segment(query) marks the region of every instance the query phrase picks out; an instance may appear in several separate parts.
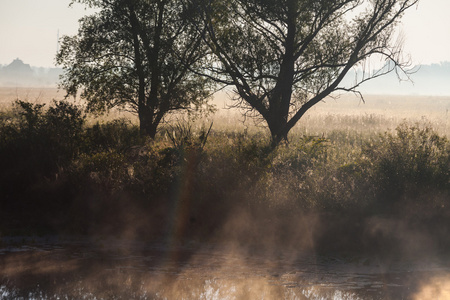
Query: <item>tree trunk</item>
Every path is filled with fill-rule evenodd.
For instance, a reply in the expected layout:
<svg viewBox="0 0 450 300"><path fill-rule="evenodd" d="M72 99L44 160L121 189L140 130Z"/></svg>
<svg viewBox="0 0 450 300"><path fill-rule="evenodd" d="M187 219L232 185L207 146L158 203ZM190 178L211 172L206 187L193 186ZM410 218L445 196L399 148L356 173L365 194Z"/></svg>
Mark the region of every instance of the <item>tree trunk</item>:
<svg viewBox="0 0 450 300"><path fill-rule="evenodd" d="M149 138L154 139L156 135L158 125L160 125L158 123L154 122L153 118L153 114L148 108L144 107L145 108L140 108L138 113L140 125L140 131L141 135L151 137Z"/></svg>
<svg viewBox="0 0 450 300"><path fill-rule="evenodd" d="M272 148L276 148L283 140L287 142L287 138L288 132L286 129L287 121L286 117L281 114L276 114L274 113L266 120L271 134L271 144Z"/></svg>
<svg viewBox="0 0 450 300"><path fill-rule="evenodd" d="M271 134L273 148L277 147L283 140L287 141L287 136L289 131L287 127L289 115L289 111L291 102L295 68L295 61L294 54L296 30L296 22L298 10L298 5L297 1L288 1L288 30L285 45L285 52L283 56L283 60L280 67L280 71L277 79L277 83L273 90L269 100L270 107L267 121Z"/></svg>
<svg viewBox="0 0 450 300"><path fill-rule="evenodd" d="M138 20L135 13L134 8L129 2L130 16L130 22L132 26L133 41L134 55L135 65L139 81L138 92L138 114L140 125L140 133L144 136L148 136L152 139L154 139L156 134L156 130L159 123L154 121L154 113L153 109L148 107L148 102L145 94L146 86L146 75L144 71L143 61L141 52L140 47L140 41L139 37L140 31L138 24Z"/></svg>

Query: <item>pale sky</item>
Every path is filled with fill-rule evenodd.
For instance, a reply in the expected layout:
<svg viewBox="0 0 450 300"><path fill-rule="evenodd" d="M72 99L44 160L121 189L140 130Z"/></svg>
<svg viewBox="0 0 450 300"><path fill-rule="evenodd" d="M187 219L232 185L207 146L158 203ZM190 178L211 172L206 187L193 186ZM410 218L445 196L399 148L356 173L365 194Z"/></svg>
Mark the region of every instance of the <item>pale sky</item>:
<svg viewBox="0 0 450 300"><path fill-rule="evenodd" d="M57 39L58 29L60 35L73 35L77 33L78 27L78 19L82 17L86 12L83 5L75 4L69 8L70 0L0 0L0 64L10 64L14 59L19 58L29 65L40 67L54 67L57 44Z"/></svg>
<svg viewBox="0 0 450 300"><path fill-rule="evenodd" d="M39 67L53 67L56 53L58 29L60 36L76 34L78 26L78 19L86 13L83 5L75 4L69 9L70 0L0 0L0 64L6 65L10 63L16 58L22 59L25 63ZM417 64L426 64L437 63L450 60L450 0L421 0L418 6L410 9L403 18L402 30L405 37L405 52L411 54L413 62Z"/></svg>

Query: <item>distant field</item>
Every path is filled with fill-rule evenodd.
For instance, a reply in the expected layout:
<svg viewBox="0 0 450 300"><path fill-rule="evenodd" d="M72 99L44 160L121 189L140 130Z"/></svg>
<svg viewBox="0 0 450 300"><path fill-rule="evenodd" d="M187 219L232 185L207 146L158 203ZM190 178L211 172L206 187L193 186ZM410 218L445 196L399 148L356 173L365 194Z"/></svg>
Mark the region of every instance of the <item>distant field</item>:
<svg viewBox="0 0 450 300"><path fill-rule="evenodd" d="M430 123L437 131L450 136L450 96L445 97L417 96L386 96L370 95L364 96L365 103L353 95L344 95L339 98L329 98L310 109L291 132L297 132L316 135L326 134L336 130L364 132L383 131L393 129L405 120L411 122ZM232 103L228 96L223 94L214 101L219 109L213 119L230 128L252 128L251 122L241 123L244 119L237 109L225 109ZM235 121L240 119L240 123Z"/></svg>
<svg viewBox="0 0 450 300"><path fill-rule="evenodd" d="M40 88L36 87L28 88L20 87L18 88L0 87L0 109L6 109L11 106L14 101L18 99L20 100L27 101L38 104L48 104L55 100L63 100L66 94L64 90L60 90L56 88ZM129 113L118 113L117 111L113 111L107 116L101 117L108 120L125 116L133 119L134 116ZM75 102L78 104L82 103L78 98ZM69 101L74 101L74 98L69 98ZM132 121L137 122L137 119Z"/></svg>
<svg viewBox="0 0 450 300"><path fill-rule="evenodd" d="M53 88L25 88L21 87L17 88L10 88L0 87L0 104L2 107L10 105L14 101L18 99L22 100L26 100L31 102L42 103L46 103L50 102L54 99L63 99L65 95L64 91Z"/></svg>
<svg viewBox="0 0 450 300"><path fill-rule="evenodd" d="M299 122L293 132L312 134L326 134L334 130L339 130L363 132L383 131L394 128L405 120L412 122L430 123L437 131L450 136L450 123L449 119L450 103L450 96L388 96L368 95L364 97L365 102L352 95L344 95L337 99L330 98L312 108ZM215 115L208 117L214 123L214 127L229 130L259 130L249 118L244 122L245 118L240 114L238 109L228 107L233 104L228 95L222 93L213 100L218 109ZM64 98L65 92L54 88L8 88L0 87L0 108L6 108L17 99L26 100L37 103L48 103L55 99L59 100ZM133 115L114 112L107 117L108 119L125 116L133 119Z"/></svg>

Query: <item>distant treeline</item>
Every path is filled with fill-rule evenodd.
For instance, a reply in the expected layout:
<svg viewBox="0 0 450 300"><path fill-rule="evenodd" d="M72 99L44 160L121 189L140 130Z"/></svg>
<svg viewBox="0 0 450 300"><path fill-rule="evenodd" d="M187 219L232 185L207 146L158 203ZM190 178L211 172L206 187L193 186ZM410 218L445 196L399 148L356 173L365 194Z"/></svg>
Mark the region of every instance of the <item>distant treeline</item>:
<svg viewBox="0 0 450 300"><path fill-rule="evenodd" d="M366 83L361 87L361 91L367 94L402 95L440 95L445 96L450 94L450 62L443 62L439 64L423 65L419 65L412 68L417 71L411 75L411 81L399 81L394 73L378 78ZM0 65L0 86L9 87L54 87L58 84L59 77L63 72L63 68L48 68L31 66L23 63L20 59L15 59L21 62L25 67L17 69L11 67L13 63L9 65ZM352 72L345 77L347 81L351 82L357 74L357 72Z"/></svg>
<svg viewBox="0 0 450 300"><path fill-rule="evenodd" d="M60 76L63 72L61 68L53 68L33 67L19 59L15 59L11 64L3 66L0 65L0 86L9 87L56 87Z"/></svg>

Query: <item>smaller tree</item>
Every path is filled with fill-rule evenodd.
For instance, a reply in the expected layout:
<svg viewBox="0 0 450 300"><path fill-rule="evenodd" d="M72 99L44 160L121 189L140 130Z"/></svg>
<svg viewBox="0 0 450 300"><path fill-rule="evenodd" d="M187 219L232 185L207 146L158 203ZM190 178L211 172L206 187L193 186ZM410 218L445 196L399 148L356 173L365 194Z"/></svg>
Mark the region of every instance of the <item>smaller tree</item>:
<svg viewBox="0 0 450 300"><path fill-rule="evenodd" d="M193 13L183 6L180 0L75 0L71 3L78 2L100 9L97 13L80 19L80 27L77 36L66 36L62 38L60 50L55 61L64 67L65 72L62 76L60 85L67 91L68 95L75 95L81 89L81 98L87 100L89 112L100 112L116 107L138 113L141 133L154 138L158 126L166 115L174 111L199 109L206 104L209 96L208 81L197 75L196 69L200 67L206 52L202 45L201 33L188 22L187 16Z"/></svg>

